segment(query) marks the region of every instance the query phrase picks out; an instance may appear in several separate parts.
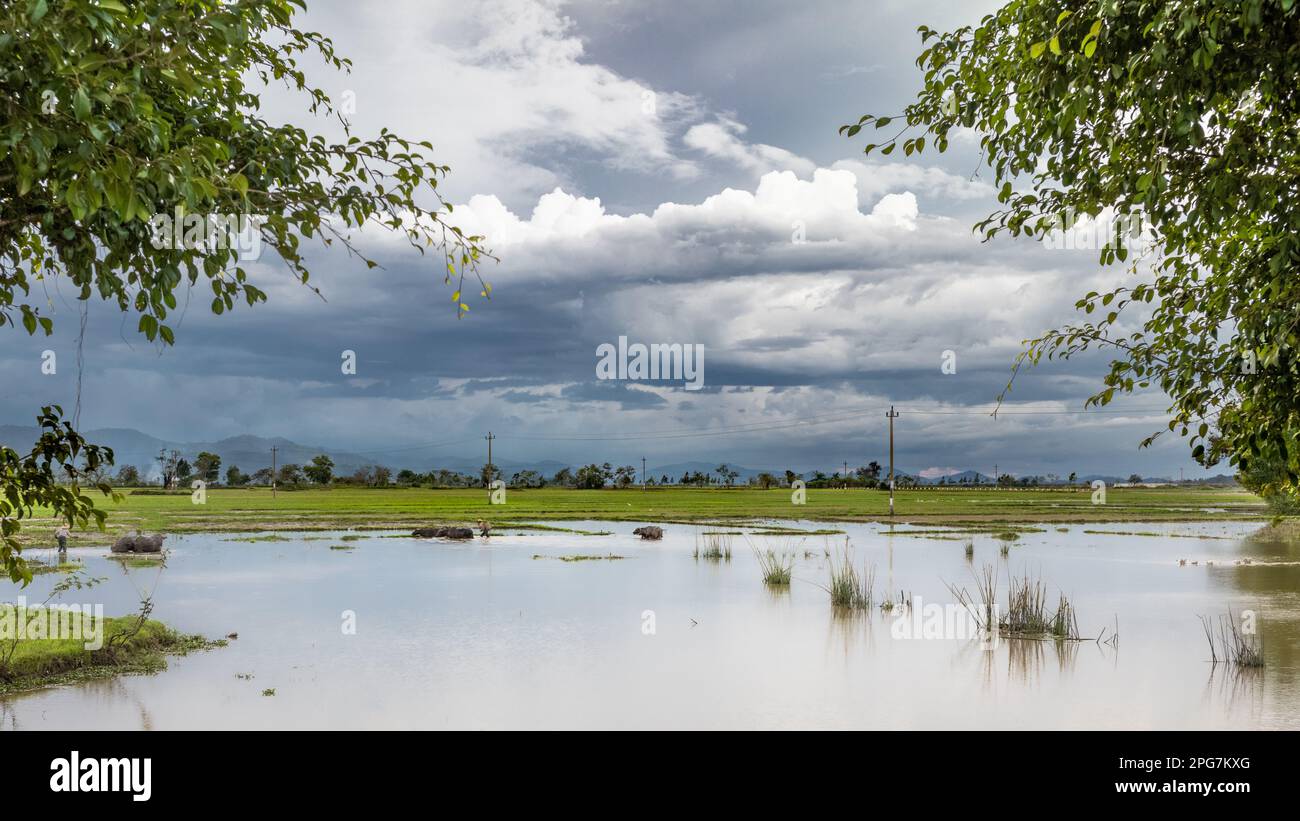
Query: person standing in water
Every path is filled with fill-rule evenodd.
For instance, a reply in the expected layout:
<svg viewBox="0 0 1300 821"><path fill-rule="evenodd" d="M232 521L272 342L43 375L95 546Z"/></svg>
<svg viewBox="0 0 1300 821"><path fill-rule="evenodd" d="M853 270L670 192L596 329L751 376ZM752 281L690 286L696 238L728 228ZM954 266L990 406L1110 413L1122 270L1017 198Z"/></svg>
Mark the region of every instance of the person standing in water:
<svg viewBox="0 0 1300 821"><path fill-rule="evenodd" d="M69 529L66 525L62 525L58 529L55 534L58 546L59 559L61 563L65 561L67 557L67 542L69 535Z"/></svg>

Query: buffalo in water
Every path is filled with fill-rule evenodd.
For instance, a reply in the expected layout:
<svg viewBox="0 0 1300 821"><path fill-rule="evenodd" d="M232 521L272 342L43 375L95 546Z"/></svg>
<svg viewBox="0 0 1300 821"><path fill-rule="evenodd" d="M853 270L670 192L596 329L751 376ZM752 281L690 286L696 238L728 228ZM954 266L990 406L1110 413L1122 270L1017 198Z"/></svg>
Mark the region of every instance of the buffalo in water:
<svg viewBox="0 0 1300 821"><path fill-rule="evenodd" d="M158 554L162 552L162 544L165 538L163 534L145 535L125 535L116 540L111 548L111 552L117 554Z"/></svg>
<svg viewBox="0 0 1300 821"><path fill-rule="evenodd" d="M459 526L437 526L439 527L418 528L413 531L412 536L423 538L471 539L474 534L472 528Z"/></svg>

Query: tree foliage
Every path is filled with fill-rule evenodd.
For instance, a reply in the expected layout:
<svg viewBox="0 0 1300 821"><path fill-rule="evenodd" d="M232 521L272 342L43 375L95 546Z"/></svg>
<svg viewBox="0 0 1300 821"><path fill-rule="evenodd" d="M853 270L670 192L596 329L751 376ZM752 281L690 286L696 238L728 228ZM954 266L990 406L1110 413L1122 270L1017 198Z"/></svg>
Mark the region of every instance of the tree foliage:
<svg viewBox="0 0 1300 821"><path fill-rule="evenodd" d="M85 304L98 297L132 318L139 332L158 345L171 345L177 336L170 319L182 290L210 290L210 310L217 314L267 299L246 266L249 254L235 242L210 241L230 216L256 235L257 245L272 249L287 272L313 291L306 251L312 241L341 246L371 269L379 264L353 241L365 225L397 233L418 253L437 252L436 272L450 287L457 317L470 309L463 290L468 273L486 299L492 288L478 277L477 264L488 255L479 237L465 235L448 221L452 208L437 192L448 168L431 160L432 143L403 138L387 130L359 137L327 94L310 83L300 63L317 58L336 71L351 69L327 36L293 26L305 0L0 0L0 322L49 336L55 323L32 293L64 280ZM263 117L260 94L276 84L297 92L311 114L339 119L342 136L338 141ZM0 491L13 500L45 499L59 516L84 517L87 496L56 494L38 482L43 474L11 466ZM49 453L60 457L85 446L66 432ZM6 518L6 568L16 547L16 522ZM16 453L3 449L0 458L8 466L25 464ZM163 237L159 218L176 219L177 230Z"/></svg>
<svg viewBox="0 0 1300 821"><path fill-rule="evenodd" d="M987 240L999 235L1042 237L1079 216L1097 217L1110 208L1124 220L1139 215L1150 225L1150 252L1135 254L1118 235L1100 249L1099 262L1126 267L1134 282L1105 293L1089 293L1076 303L1086 318L1028 341L1015 367L1101 348L1112 356L1109 372L1087 405L1106 405L1117 395L1157 387L1171 399L1169 429L1188 439L1193 456L1208 467L1225 458L1241 468L1258 458L1276 458L1293 484L1300 472L1300 371L1295 354L1300 334L1300 89L1300 8L1295 0L1075 0L1068 2L1013 0L977 24L945 33L921 26L923 84L915 100L896 116L866 116L840 130L851 137L868 128L886 135L866 152L920 154L928 147L944 152L957 128L978 133L983 162L995 178L1000 207L975 227Z"/></svg>
<svg viewBox="0 0 1300 821"><path fill-rule="evenodd" d="M31 572L20 556L22 548L18 538L21 521L38 515L38 511L53 510L57 518L71 526L102 525L106 515L104 511L95 508L91 499L80 491L87 474L97 474L102 467L112 463L113 453L111 449L88 444L62 417L62 407L45 406L36 420L43 433L30 452L21 458L13 449L0 448L0 557L0 565L10 580L25 585L31 581ZM107 496L112 493L111 486L102 482L95 487Z"/></svg>

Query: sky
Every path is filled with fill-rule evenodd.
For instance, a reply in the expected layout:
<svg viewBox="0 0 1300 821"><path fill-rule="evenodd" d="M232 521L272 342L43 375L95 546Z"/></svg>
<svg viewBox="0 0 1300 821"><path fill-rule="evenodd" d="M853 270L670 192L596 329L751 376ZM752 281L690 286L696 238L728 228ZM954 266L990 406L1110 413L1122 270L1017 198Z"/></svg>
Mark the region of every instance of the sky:
<svg viewBox="0 0 1300 821"><path fill-rule="evenodd" d="M1104 413L1080 414L1106 369L1097 357L1022 370L997 419L988 415L1025 340L1072 320L1078 297L1122 282L1121 271L1098 267L1096 253L1007 238L982 243L970 227L997 206L973 131L955 135L948 153L868 158L836 129L866 113L897 113L919 86L917 25L946 29L976 21L996 3L721 0L691 4L626 0L394 0L380 4L314 0L299 26L325 33L354 64L350 75L311 66L311 80L339 100L356 101L350 122L361 136L386 128L431 143L451 172L439 190L456 205L455 222L482 235L498 259L481 267L494 292L459 320L438 259L418 255L381 231L364 231L357 241L383 265L372 271L338 250L312 249L308 259L323 299L293 280L268 252L250 267L268 303L215 317L203 293L181 294L174 349L153 346L111 304L90 304L80 380L82 428L131 427L171 441L209 441L248 433L355 451L476 456L492 430L498 459L665 464L695 460L768 468L830 471L888 457L887 410L894 405L898 467L935 476L966 469L1032 474L1200 475L1183 441L1166 437L1144 450L1139 441L1165 426L1165 397L1154 393L1119 400ZM68 289L51 288L41 297L57 328L54 337L30 339L8 328L0 337L0 424L31 424L39 404L76 402L79 307ZM703 383L598 378L599 350L622 337L632 343L703 346ZM276 88L263 95L264 115L337 137L333 124L307 115L302 98ZM42 353L58 354L57 373L42 374ZM355 353L356 373L343 373L344 351Z"/></svg>

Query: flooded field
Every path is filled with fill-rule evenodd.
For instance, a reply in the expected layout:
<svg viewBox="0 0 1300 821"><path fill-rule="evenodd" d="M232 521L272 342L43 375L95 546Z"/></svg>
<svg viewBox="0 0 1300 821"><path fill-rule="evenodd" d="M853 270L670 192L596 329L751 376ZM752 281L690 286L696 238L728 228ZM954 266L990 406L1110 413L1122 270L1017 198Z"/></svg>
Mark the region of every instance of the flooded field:
<svg viewBox="0 0 1300 821"><path fill-rule="evenodd" d="M564 526L608 535L514 530L462 544L389 533L287 534L275 542L229 534L172 537L166 567L124 567L96 548L72 552L103 584L63 596L66 603L101 602L109 615L129 613L152 593L155 619L214 638L238 633L227 647L171 659L166 672L54 688L0 699L0 720L5 728L176 728L1300 728L1300 546L1245 539L1259 524L1236 522L1034 526L1011 538L933 528L764 522L766 528L845 530L839 535L758 535L754 528L666 525L662 542L642 542L630 522L577 522ZM1084 642L922 636L924 608L880 610L886 599L950 605L953 585L972 589L984 566L993 566L1004 599L1008 575L1042 579L1051 602L1070 596ZM1253 612L1266 658L1263 669L1213 665L1199 616L1217 616ZM874 569L875 605L867 611L838 611L829 604L829 567L848 538L856 567ZM790 587L765 586L754 549L794 553ZM58 574L46 574L5 599L42 600ZM696 556L702 543L730 545L730 559Z"/></svg>

